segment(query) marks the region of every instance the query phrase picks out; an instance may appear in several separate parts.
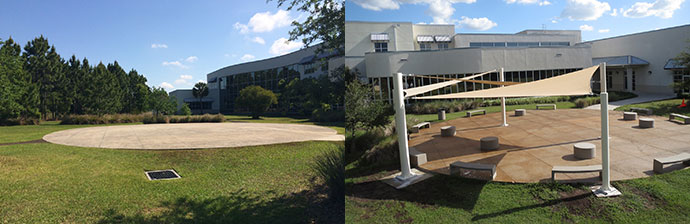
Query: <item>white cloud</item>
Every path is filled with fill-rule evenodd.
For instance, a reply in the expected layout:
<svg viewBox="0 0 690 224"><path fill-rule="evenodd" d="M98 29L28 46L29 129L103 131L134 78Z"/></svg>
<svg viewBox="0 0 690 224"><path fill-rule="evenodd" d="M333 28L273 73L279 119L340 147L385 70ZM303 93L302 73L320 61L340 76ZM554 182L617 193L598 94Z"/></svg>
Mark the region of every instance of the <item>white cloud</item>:
<svg viewBox="0 0 690 224"><path fill-rule="evenodd" d="M185 59L186 62L192 62L192 63L197 61L198 59L199 58L195 56L191 56Z"/></svg>
<svg viewBox="0 0 690 224"><path fill-rule="evenodd" d="M187 81L190 80L193 78L191 75L181 75L180 78L174 81L175 84L180 85L184 84L185 85L190 85L192 84Z"/></svg>
<svg viewBox="0 0 690 224"><path fill-rule="evenodd" d="M614 17L618 15L618 10L617 9L613 9L612 14L611 12L610 16L614 16Z"/></svg>
<svg viewBox="0 0 690 224"><path fill-rule="evenodd" d="M247 54L243 55L240 59L243 61L250 61L254 59L255 57L255 56L250 54Z"/></svg>
<svg viewBox="0 0 690 224"><path fill-rule="evenodd" d="M675 10L680 9L680 5L685 1L683 0L658 0L652 3L644 2L637 2L628 9L624 11L621 9L623 16L633 18L641 18L651 16L655 16L661 18L667 19L672 17Z"/></svg>
<svg viewBox="0 0 690 224"><path fill-rule="evenodd" d="M250 40L250 41L263 45L265 45L265 40L263 38L259 37L255 37L251 39Z"/></svg>
<svg viewBox="0 0 690 224"><path fill-rule="evenodd" d="M199 82L206 83L206 80L201 80L201 79L196 82L198 83Z"/></svg>
<svg viewBox="0 0 690 224"><path fill-rule="evenodd" d="M552 18L551 23L558 23L558 21L554 19L553 20Z"/></svg>
<svg viewBox="0 0 690 224"><path fill-rule="evenodd" d="M303 45L303 43L299 42L290 41L289 42L287 38L279 38L278 40L274 41L274 42L270 48L269 53L270 53L274 55L282 55L290 52L297 49L301 48Z"/></svg>
<svg viewBox="0 0 690 224"><path fill-rule="evenodd" d="M162 65L165 66L173 66L178 67L184 69L188 68L189 67L184 65L179 61L173 61L167 62L169 61L166 61L162 62Z"/></svg>
<svg viewBox="0 0 690 224"><path fill-rule="evenodd" d="M607 33L611 30L609 29L599 29L598 32L601 33Z"/></svg>
<svg viewBox="0 0 690 224"><path fill-rule="evenodd" d="M366 9L375 11L388 10L398 10L401 4L424 4L429 6L426 14L432 17L434 24L451 24L458 21L451 18L455 11L451 4L460 3L466 3L468 4L476 2L476 0L353 0L354 3Z"/></svg>
<svg viewBox="0 0 690 224"><path fill-rule="evenodd" d="M161 87L167 90L174 89L174 86L169 83L165 82L163 82L160 84L160 88Z"/></svg>
<svg viewBox="0 0 690 224"><path fill-rule="evenodd" d="M167 48L169 47L165 44L159 44L155 43L151 45L151 48Z"/></svg>
<svg viewBox="0 0 690 224"><path fill-rule="evenodd" d="M243 24L238 22L234 24L234 28L240 31L240 33L246 34L250 32L260 33L263 32L269 32L277 28L288 26L295 20L289 15L289 11L282 10L278 10L276 13L272 14L268 10L267 12L257 13L252 16L247 24Z"/></svg>
<svg viewBox="0 0 690 224"><path fill-rule="evenodd" d="M181 74L180 79L187 80L191 80L193 77L190 75L182 75Z"/></svg>
<svg viewBox="0 0 690 224"><path fill-rule="evenodd" d="M505 0L506 3L511 4L515 3L522 4L537 4L540 6L544 6L549 5L552 3L547 0L539 1L541 0Z"/></svg>
<svg viewBox="0 0 690 224"><path fill-rule="evenodd" d="M461 20L458 22L461 27L469 29L483 31L488 30L498 25L494 22L485 17L479 18L470 18L463 16Z"/></svg>
<svg viewBox="0 0 690 224"><path fill-rule="evenodd" d="M585 31L592 31L594 28L591 26L584 24L586 25L581 25L579 28L580 30Z"/></svg>
<svg viewBox="0 0 690 224"><path fill-rule="evenodd" d="M611 10L610 5L606 2L602 2L595 0L568 0L568 3L565 9L561 13L561 17L565 18L569 18L571 20L590 21L595 20L602 16L606 12Z"/></svg>

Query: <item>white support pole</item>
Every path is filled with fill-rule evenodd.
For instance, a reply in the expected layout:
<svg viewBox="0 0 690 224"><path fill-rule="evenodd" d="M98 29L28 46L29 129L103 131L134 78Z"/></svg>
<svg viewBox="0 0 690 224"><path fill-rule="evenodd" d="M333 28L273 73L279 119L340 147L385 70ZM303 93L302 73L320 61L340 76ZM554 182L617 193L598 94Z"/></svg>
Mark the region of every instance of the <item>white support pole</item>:
<svg viewBox="0 0 690 224"><path fill-rule="evenodd" d="M505 97L501 97L502 116L503 124L501 125L505 127L509 125L507 123L506 108L505 101ZM503 82L505 81L504 74L504 68L500 68L500 81ZM504 87L504 85L501 85L501 87Z"/></svg>
<svg viewBox="0 0 690 224"><path fill-rule="evenodd" d="M401 170L401 175L395 178L401 180L405 180L413 176L410 166L407 133L405 114L405 109L403 88L402 81L402 73L395 73L393 76L393 93L394 101L396 131L398 136Z"/></svg>
<svg viewBox="0 0 690 224"><path fill-rule="evenodd" d="M601 115L601 130L602 164L602 186L594 192L598 197L605 197L621 195L619 191L611 186L610 181L610 168L609 139L610 141L609 132L609 127L608 104L608 95L606 85L606 63L601 63L599 69L600 80L601 90L600 97L601 109L600 107Z"/></svg>

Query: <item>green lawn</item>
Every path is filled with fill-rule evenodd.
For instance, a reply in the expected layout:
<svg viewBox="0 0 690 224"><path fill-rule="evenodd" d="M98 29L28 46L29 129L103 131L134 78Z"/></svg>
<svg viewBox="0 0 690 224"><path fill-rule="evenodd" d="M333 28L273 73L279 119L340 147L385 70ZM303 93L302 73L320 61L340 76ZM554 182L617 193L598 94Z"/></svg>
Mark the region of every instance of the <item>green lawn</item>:
<svg viewBox="0 0 690 224"><path fill-rule="evenodd" d="M340 122L315 122L311 121L307 118L280 117L270 116L263 116L259 119L252 119L251 116L245 115L225 115L226 122L241 122L264 123L282 123L301 124L316 125L328 127L337 130L339 134L345 134L344 123Z"/></svg>
<svg viewBox="0 0 690 224"><path fill-rule="evenodd" d="M265 223L278 221L283 223L308 222L314 219L329 222L330 218L323 213L331 206L323 200L324 191L311 168L315 157L327 150L336 150L343 142L305 142L264 146L218 149L162 151L140 151L74 147L45 143L20 144L0 146L0 223L112 223L119 222L132 223ZM62 129L92 126L88 125L50 125L0 127L0 139L4 142L16 142L40 139L43 134ZM170 169L175 169L183 178L174 180L148 181L144 174L144 170Z"/></svg>
<svg viewBox="0 0 690 224"><path fill-rule="evenodd" d="M439 121L437 114L407 114L406 116L412 118L416 118L422 121L431 122L435 122ZM534 109L537 104L527 104L523 105L506 105L506 111L512 111L516 109ZM466 111L462 111L460 112L450 113L446 113L446 120L450 120L466 116ZM563 109L574 108L575 104L571 102L568 101L564 102L557 102L556 104L558 109ZM487 113L493 113L501 111L501 106L492 106L488 107L482 107L477 109L485 109ZM471 110L476 110L475 108Z"/></svg>
<svg viewBox="0 0 690 224"><path fill-rule="evenodd" d="M676 108L682 103L682 99L668 99L670 100L665 100L649 102L622 106L615 109L617 111L628 111L631 107L643 108L647 108L652 109L654 114L660 116L667 116L671 113L677 113L686 115L690 117L690 107ZM690 104L687 98L686 100L686 104Z"/></svg>
<svg viewBox="0 0 690 224"><path fill-rule="evenodd" d="M641 179L613 182L614 186L623 192L622 196L613 198L596 198L589 190L589 186L546 183L528 184L518 184L489 182L442 175L436 176L398 191L376 179L392 174L397 167L368 167L364 170L350 165L346 170L346 223L465 223L469 222L490 223L660 223L686 223L690 218L690 193L687 186L690 186L690 170L681 170Z"/></svg>

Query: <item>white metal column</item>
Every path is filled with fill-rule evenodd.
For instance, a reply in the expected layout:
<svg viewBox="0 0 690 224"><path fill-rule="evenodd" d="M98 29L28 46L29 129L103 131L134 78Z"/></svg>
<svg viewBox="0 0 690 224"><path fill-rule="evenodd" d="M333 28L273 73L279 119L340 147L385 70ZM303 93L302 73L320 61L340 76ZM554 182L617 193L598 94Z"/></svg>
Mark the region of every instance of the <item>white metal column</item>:
<svg viewBox="0 0 690 224"><path fill-rule="evenodd" d="M413 176L410 166L407 133L405 114L405 109L403 88L402 81L402 73L395 73L393 76L393 98L395 113L395 117L396 131L398 136L401 170L401 175L395 178L400 180L404 180L409 178Z"/></svg>
<svg viewBox="0 0 690 224"><path fill-rule="evenodd" d="M506 109L505 101L505 97L501 97L501 98L502 118L503 122L502 126L508 126L507 122ZM500 81L503 82L505 81L504 74L504 68L500 68ZM501 85L501 87L504 87L504 85Z"/></svg>
<svg viewBox="0 0 690 224"><path fill-rule="evenodd" d="M611 186L610 181L610 168L609 139L610 141L609 132L608 100L608 95L606 85L606 63L601 63L599 69L601 94L600 92L601 109L600 107L601 115L601 134L602 168L602 186L594 191L594 194L598 197L604 197L617 196L621 194L618 190Z"/></svg>

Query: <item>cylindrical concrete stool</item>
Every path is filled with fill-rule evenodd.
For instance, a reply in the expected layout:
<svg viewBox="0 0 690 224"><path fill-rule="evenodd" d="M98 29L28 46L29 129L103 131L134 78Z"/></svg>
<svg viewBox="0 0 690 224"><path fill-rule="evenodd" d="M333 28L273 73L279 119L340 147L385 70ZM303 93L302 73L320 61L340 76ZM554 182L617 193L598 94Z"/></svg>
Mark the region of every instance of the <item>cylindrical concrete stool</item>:
<svg viewBox="0 0 690 224"><path fill-rule="evenodd" d="M624 116L623 119L626 120L636 120L637 118L637 113L635 112L624 112Z"/></svg>
<svg viewBox="0 0 690 224"><path fill-rule="evenodd" d="M451 137L455 135L456 131L456 130L455 126L444 126L442 127L441 128L441 136L444 137Z"/></svg>
<svg viewBox="0 0 690 224"><path fill-rule="evenodd" d="M650 118L640 118L639 121L639 127L642 128L653 128L654 126L654 119Z"/></svg>
<svg viewBox="0 0 690 224"><path fill-rule="evenodd" d="M594 144L583 142L579 143L577 143L573 146L575 158L580 159L590 159L595 157L596 151L596 147Z"/></svg>
<svg viewBox="0 0 690 224"><path fill-rule="evenodd" d="M497 150L499 147L499 140L498 138L494 136L489 136L491 137L485 137L480 139L480 149L483 151L488 151Z"/></svg>
<svg viewBox="0 0 690 224"><path fill-rule="evenodd" d="M446 114L444 109L440 109L439 111L438 109L438 120L445 120L446 118Z"/></svg>
<svg viewBox="0 0 690 224"><path fill-rule="evenodd" d="M526 114L526 110L524 109L515 109L515 116L524 116Z"/></svg>

